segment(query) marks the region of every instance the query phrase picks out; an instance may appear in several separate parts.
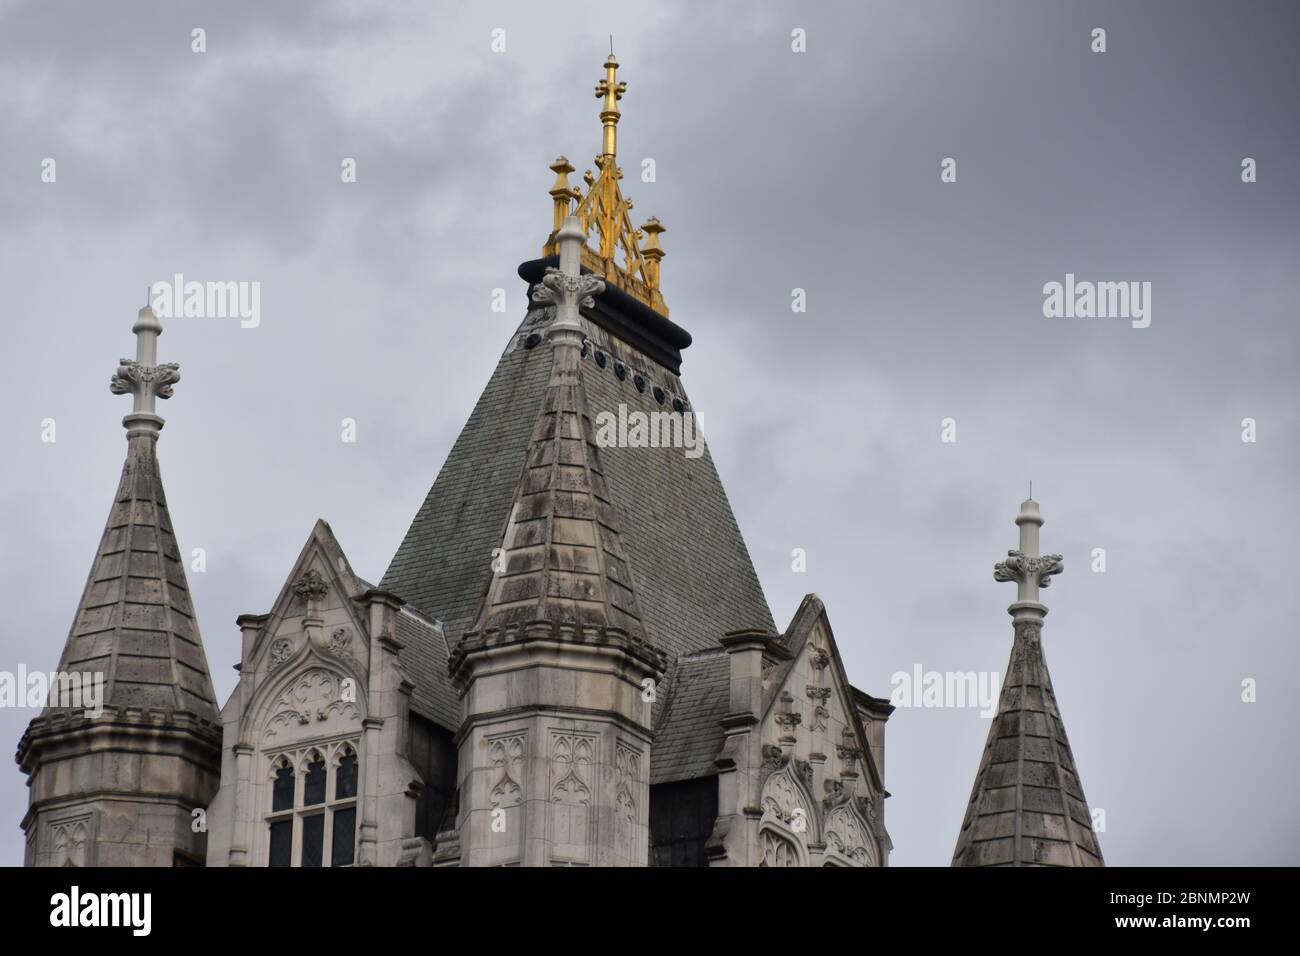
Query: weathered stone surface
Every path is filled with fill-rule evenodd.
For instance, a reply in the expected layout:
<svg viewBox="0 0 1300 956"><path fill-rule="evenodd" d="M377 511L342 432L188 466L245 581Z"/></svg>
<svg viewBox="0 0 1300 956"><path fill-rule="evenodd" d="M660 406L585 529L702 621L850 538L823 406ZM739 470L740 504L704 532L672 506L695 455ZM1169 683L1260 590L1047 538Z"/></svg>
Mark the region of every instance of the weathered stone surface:
<svg viewBox="0 0 1300 956"><path fill-rule="evenodd" d="M1041 625L1018 625L997 714L993 719L953 859L953 866L1015 865L1101 866L1103 861L1078 781L1041 646Z"/></svg>
<svg viewBox="0 0 1300 956"><path fill-rule="evenodd" d="M118 491L57 669L103 677L102 715L87 717L86 708L48 706L30 725L19 744L17 760L30 779L29 811L24 819L30 865L165 865L202 862L206 835L191 828L192 810L206 807L217 789L220 735L215 697L167 510L155 452L155 436L131 436Z"/></svg>

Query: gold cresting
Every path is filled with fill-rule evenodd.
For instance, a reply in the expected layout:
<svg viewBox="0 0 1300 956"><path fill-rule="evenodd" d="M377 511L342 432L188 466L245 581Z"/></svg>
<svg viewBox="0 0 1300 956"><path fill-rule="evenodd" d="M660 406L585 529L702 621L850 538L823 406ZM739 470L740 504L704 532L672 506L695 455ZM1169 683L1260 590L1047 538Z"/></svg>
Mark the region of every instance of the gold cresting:
<svg viewBox="0 0 1300 956"><path fill-rule="evenodd" d="M617 79L618 62L612 53L605 62L606 76L595 86L596 97L602 100L602 153L594 159L598 173L585 172L586 195L569 184L568 177L575 169L563 155L549 167L557 175L550 191L553 202L553 228L543 249L543 256L558 255L557 235L567 215L577 215L584 233L591 239L594 230L596 246L589 241L582 249L580 264L666 317L669 312L659 289L661 260L665 254L658 237L665 229L658 219L651 217L638 229L633 226L631 217L632 201L623 197L619 183L623 174L617 163L617 125L621 115L618 103L626 89L626 83Z"/></svg>

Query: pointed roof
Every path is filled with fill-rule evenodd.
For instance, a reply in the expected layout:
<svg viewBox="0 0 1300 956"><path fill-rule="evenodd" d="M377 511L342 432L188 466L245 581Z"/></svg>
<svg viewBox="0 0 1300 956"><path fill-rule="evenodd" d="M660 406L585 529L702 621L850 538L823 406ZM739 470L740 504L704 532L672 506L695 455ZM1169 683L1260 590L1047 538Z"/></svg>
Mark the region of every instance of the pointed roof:
<svg viewBox="0 0 1300 956"><path fill-rule="evenodd" d="M152 435L131 436L121 479L58 669L104 674L106 707L185 711L216 723L218 710L183 565L169 514Z"/></svg>
<svg viewBox="0 0 1300 956"><path fill-rule="evenodd" d="M582 626L615 627L644 640L645 630L594 436L578 365L571 372L572 382L555 373L546 391L527 451L523 475L510 510L499 561L475 630L539 621L572 622ZM564 356L556 355L556 371Z"/></svg>
<svg viewBox="0 0 1300 956"><path fill-rule="evenodd" d="M1047 608L1038 602L1038 592L1062 566L1061 555L1038 555L1038 528L1043 522L1033 499L1023 502L1017 522L1021 529L1021 546L995 567L995 580L1018 583L1018 600L1008 608L1014 619L1014 640L996 714L991 725L953 858L953 866L1100 866L1104 864L1042 650L1041 631Z"/></svg>
<svg viewBox="0 0 1300 956"><path fill-rule="evenodd" d="M996 715L991 726L953 858L953 866L1015 865L1101 866L1103 860L1041 647L1041 626L1028 622L1018 625Z"/></svg>
<svg viewBox="0 0 1300 956"><path fill-rule="evenodd" d="M590 276L577 276L577 262L572 263L572 275L552 270L546 287L534 294L537 301L558 301L558 317L547 333L554 353L550 376L537 416L490 583L474 632L544 621L581 628L616 629L641 642L647 636L600 457L584 387L581 344L585 336L577 319L578 301L604 290L604 283ZM576 242L577 236L561 231L561 235ZM577 223L572 217L568 222L576 235Z"/></svg>
<svg viewBox="0 0 1300 956"><path fill-rule="evenodd" d="M682 355L692 336L670 320L658 288L662 226L654 219L635 231L625 213L629 206L620 190L614 138L618 106L607 103L601 117L608 145L598 158L599 177L588 180L585 195L567 185L572 166L562 159L555 164L553 229L540 259L520 264L519 275L529 283L529 310L506 349L379 584L444 626L447 643L453 646L482 623L485 593L499 587L498 601L515 601L495 579L490 556L502 545L505 528L522 528L520 465L538 482L544 469L530 464L540 419L575 421L605 412L652 413L692 409L679 376ZM651 643L668 656L670 670L679 655L718 647L721 634L750 627L775 628L751 560L707 445L687 458L680 448L600 448L588 505L616 515L620 555L602 546L581 551L584 557L610 559L580 580L599 587L599 598L582 598L587 611L601 606L606 619L629 614L616 597L623 586L634 590L638 618ZM532 298L558 259L561 228L574 215L585 238L578 256L578 268L607 282L595 303L582 302L581 319L586 338L579 358L584 368L571 395L551 395L553 351L541 345L557 310ZM415 679L412 710L437 720L432 688L448 679L442 649L414 641L402 651ZM516 578L512 588L540 587L539 575L529 584L519 556L500 576ZM602 97L620 94L615 62L607 62Z"/></svg>
<svg viewBox="0 0 1300 956"><path fill-rule="evenodd" d="M263 637L274 635L284 618L295 612L302 613L303 600L296 588L305 575L314 573L317 580L327 587L332 586L344 597L350 600L358 597L371 588L370 584L357 575L327 521L317 518L287 577L260 626ZM368 628L366 617L357 607L349 605L355 618L354 623L363 634Z"/></svg>
<svg viewBox="0 0 1300 956"><path fill-rule="evenodd" d="M112 393L132 395L133 409L123 420L129 447L118 488L58 669L104 675L104 707L186 713L215 724L218 710L183 567L167 507L155 447L165 420L155 414L155 400L169 398L180 377L178 364L157 362L157 341L163 329L151 306L140 309L132 330L137 340L136 360L122 358L109 384ZM46 707L46 714L61 708Z"/></svg>

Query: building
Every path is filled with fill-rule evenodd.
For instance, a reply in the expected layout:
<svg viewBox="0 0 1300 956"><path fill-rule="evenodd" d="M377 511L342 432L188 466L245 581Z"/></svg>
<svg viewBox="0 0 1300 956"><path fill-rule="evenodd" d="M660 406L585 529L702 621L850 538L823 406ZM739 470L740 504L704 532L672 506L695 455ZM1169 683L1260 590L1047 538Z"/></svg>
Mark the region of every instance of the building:
<svg viewBox="0 0 1300 956"><path fill-rule="evenodd" d="M167 398L176 367L156 365L157 320L148 308L139 314L140 356L127 379L137 401L127 474L150 476L124 482L63 660L68 669L108 668L111 700L141 709L135 723L154 728L139 748L128 733L103 735L92 721L42 714L25 735L18 759L32 780L28 862L48 865L146 862L115 849L147 823L146 791L178 826L150 833L148 861L201 857L211 866L429 865L722 866L886 866L892 845L885 823L885 727L893 707L849 682L825 606L809 594L784 630L776 627L679 373L692 336L672 321L660 287L663 225L654 217L635 228L621 187L616 144L623 84L612 54L598 87L603 148L581 189L568 183L574 166L556 159L551 230L539 258L519 266L530 305L387 570L376 585L359 578L325 521L317 521L269 612L243 615L238 685L218 717L156 476L154 396ZM168 761L160 775L117 773L151 747ZM74 819L84 824L75 853L57 828ZM191 833L190 819L202 815L207 834ZM148 694L131 690L148 669Z"/></svg>

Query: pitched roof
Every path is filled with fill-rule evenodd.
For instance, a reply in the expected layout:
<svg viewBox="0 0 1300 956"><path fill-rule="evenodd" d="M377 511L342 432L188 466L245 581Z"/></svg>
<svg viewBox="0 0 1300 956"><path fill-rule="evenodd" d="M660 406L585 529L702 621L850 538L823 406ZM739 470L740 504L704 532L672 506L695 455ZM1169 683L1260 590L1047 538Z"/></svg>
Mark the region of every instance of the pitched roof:
<svg viewBox="0 0 1300 956"><path fill-rule="evenodd" d="M152 436L130 437L128 451L117 493L59 664L59 671L103 672L105 680L104 706L186 712L217 723L217 705L180 555L169 516Z"/></svg>
<svg viewBox="0 0 1300 956"><path fill-rule="evenodd" d="M400 656L409 671L411 667L407 656L414 651L421 660L432 660L434 673L444 675L440 678L423 681L423 698L426 709L421 712L446 729L459 727L461 709L459 699L446 676L449 650L442 627L408 606L403 606L394 619L395 634L403 646Z"/></svg>
<svg viewBox="0 0 1300 956"><path fill-rule="evenodd" d="M1015 625L1015 637L997 713L991 726L953 858L953 866L1103 866L1100 848L1091 827L1091 818L1057 704L1041 645L1041 623L1021 622Z"/></svg>
<svg viewBox="0 0 1300 956"><path fill-rule="evenodd" d="M654 785L712 775L717 772L715 761L724 743L723 719L729 704L730 663L727 652L722 647L679 658L666 703L661 709L651 753L650 783Z"/></svg>
<svg viewBox="0 0 1300 956"><path fill-rule="evenodd" d="M748 627L774 628L772 617L709 451L688 459L681 448L608 448L600 448L600 462L648 639L674 663L678 656L719 646L722 634ZM551 350L542 344L529 348L527 343L550 323L554 310L533 307L511 340L380 583L444 626L447 644L453 646L471 629L492 577L492 551L501 546L551 372ZM672 372L612 332L611 292L607 290L593 310L583 310L591 345L583 362L582 384L589 415L626 405L631 410L662 411L651 386L636 388L637 374L686 400L680 382ZM416 683L411 705L417 712L436 720L435 684L446 681L446 664L433 646L409 645L403 653ZM684 347L690 337L680 330L672 348ZM671 674L661 688L657 709L665 702ZM622 379L615 374L616 364L628 370ZM597 350L606 358L603 366L594 361ZM654 332L642 324L642 335Z"/></svg>

